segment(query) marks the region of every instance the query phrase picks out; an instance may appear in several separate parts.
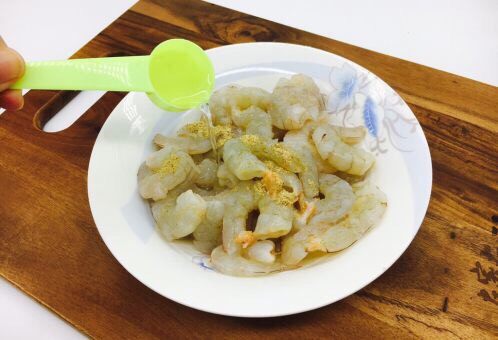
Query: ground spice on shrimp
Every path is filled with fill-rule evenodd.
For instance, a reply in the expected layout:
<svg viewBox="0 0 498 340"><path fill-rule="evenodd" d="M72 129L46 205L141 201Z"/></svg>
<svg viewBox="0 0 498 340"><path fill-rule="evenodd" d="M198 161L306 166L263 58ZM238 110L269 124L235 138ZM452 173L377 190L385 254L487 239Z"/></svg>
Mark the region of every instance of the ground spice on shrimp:
<svg viewBox="0 0 498 340"><path fill-rule="evenodd" d="M275 172L271 171L268 171L263 177L261 181L261 182L266 189L269 195L273 198L279 195L280 191L282 191L283 187L283 181L279 175Z"/></svg>
<svg viewBox="0 0 498 340"><path fill-rule="evenodd" d="M245 135L241 137L241 141L254 153L260 157L269 159L286 169L295 172L301 172L304 167L301 160L295 152L291 150L282 143L275 143L269 142L256 135Z"/></svg>
<svg viewBox="0 0 498 340"><path fill-rule="evenodd" d="M218 126L214 126L213 129L213 133L215 137L216 142L216 146L217 148L221 148L225 143L227 141L232 138L233 138L234 135L231 127L229 126L220 125Z"/></svg>
<svg viewBox="0 0 498 340"><path fill-rule="evenodd" d="M191 136L203 138L208 138L209 136L209 127L207 122L202 120L201 121L190 123L185 125L185 129Z"/></svg>
<svg viewBox="0 0 498 340"><path fill-rule="evenodd" d="M278 204L286 206L291 206L297 201L298 197L294 193L287 191L284 187L284 183L280 176L276 172L272 171L268 171L263 177L260 181L255 184L254 189L257 196L261 197L267 195L274 201Z"/></svg>
<svg viewBox="0 0 498 340"><path fill-rule="evenodd" d="M167 158L162 164L159 168L153 169L152 170L153 173L158 174L162 177L175 172L177 169L179 164L180 158L175 154L173 154Z"/></svg>
<svg viewBox="0 0 498 340"><path fill-rule="evenodd" d="M240 139L245 145L251 149L253 148L260 147L261 147L262 143L262 141L260 137L256 135L244 135L240 137Z"/></svg>
<svg viewBox="0 0 498 340"><path fill-rule="evenodd" d="M307 187L314 190L318 191L319 187L319 186L318 182L312 180L308 178L306 181Z"/></svg>
<svg viewBox="0 0 498 340"><path fill-rule="evenodd" d="M285 146L281 143L276 143L272 145L271 144L269 152L271 159L277 163L288 169L291 169L297 166L299 168L294 172L299 172L303 170L303 166L301 161L297 154Z"/></svg>
<svg viewBox="0 0 498 340"><path fill-rule="evenodd" d="M260 198L267 194L267 192L265 188L261 182L262 181L259 181L255 183L253 189L257 198L259 199Z"/></svg>

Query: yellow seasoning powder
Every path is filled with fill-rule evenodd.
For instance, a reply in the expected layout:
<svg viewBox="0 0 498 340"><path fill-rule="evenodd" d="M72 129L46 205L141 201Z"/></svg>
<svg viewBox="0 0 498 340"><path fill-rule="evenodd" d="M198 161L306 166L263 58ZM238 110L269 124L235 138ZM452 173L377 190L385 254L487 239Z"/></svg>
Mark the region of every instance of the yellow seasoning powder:
<svg viewBox="0 0 498 340"><path fill-rule="evenodd" d="M263 142L259 136L255 135L244 135L240 137L241 141L248 147L251 149L257 148L262 146Z"/></svg>
<svg viewBox="0 0 498 340"><path fill-rule="evenodd" d="M232 138L233 138L234 135L231 127L229 126L220 125L218 126L214 126L213 131L215 137L216 143L216 147L218 148L222 147L225 143L227 141Z"/></svg>
<svg viewBox="0 0 498 340"><path fill-rule="evenodd" d="M281 143L277 143L270 146L269 153L272 160L276 163L285 168L294 172L301 172L304 168L300 159L297 154L286 147Z"/></svg>
<svg viewBox="0 0 498 340"><path fill-rule="evenodd" d="M192 136L202 138L208 138L209 136L209 127L207 122L205 121L200 121L191 123L185 125L185 130Z"/></svg>
<svg viewBox="0 0 498 340"><path fill-rule="evenodd" d="M180 159L176 154L172 154L166 159L164 161L160 167L158 168L152 169L152 173L159 174L161 178L176 171L178 167Z"/></svg>
<svg viewBox="0 0 498 340"><path fill-rule="evenodd" d="M261 196L268 194L271 199L278 204L286 206L289 206L296 202L298 198L296 194L288 191L284 189L284 183L282 179L276 172L272 171L268 171L263 177L261 181L255 185L255 189L256 195Z"/></svg>

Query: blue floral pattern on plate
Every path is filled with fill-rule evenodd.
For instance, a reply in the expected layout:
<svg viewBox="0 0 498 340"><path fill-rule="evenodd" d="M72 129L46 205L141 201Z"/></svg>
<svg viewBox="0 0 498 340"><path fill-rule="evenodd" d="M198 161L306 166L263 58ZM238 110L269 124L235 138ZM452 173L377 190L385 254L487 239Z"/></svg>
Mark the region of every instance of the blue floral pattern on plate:
<svg viewBox="0 0 498 340"><path fill-rule="evenodd" d="M196 255L192 256L192 262L197 265L204 269L209 270L214 270L211 263L210 256L203 254L198 254L200 255Z"/></svg>
<svg viewBox="0 0 498 340"><path fill-rule="evenodd" d="M401 152L412 152L407 146L409 137L417 131L418 121L413 118L404 117L403 113L406 105L394 91L385 92L386 87L381 80L369 72L359 73L349 62L345 62L339 67L332 67L329 76L329 82L333 90L328 94L327 109L330 114L336 116L343 126L364 125L368 131L367 145L371 151L377 154L387 153L389 145Z"/></svg>
<svg viewBox="0 0 498 340"><path fill-rule="evenodd" d="M367 97L364 104L363 109L363 118L365 126L370 134L374 137L377 137L378 132L378 128L377 115L375 111L375 104L371 98Z"/></svg>

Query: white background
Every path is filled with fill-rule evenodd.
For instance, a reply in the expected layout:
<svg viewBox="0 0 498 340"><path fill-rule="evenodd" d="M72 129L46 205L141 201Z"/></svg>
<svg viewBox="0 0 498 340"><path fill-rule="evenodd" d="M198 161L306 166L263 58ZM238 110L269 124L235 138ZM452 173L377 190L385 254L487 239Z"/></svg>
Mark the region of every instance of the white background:
<svg viewBox="0 0 498 340"><path fill-rule="evenodd" d="M345 1L293 0L215 0L210 2L215 3L335 39L498 86L498 0L410 0ZM57 0L20 0L16 1L0 0L0 34L8 44L19 51L28 60L66 59L132 5L136 0L87 0L83 1ZM0 278L0 338L17 339L80 339L82 335L58 317L28 297L5 281ZM102 92L90 92L78 97L45 128L51 131L58 130L68 125L100 96Z"/></svg>

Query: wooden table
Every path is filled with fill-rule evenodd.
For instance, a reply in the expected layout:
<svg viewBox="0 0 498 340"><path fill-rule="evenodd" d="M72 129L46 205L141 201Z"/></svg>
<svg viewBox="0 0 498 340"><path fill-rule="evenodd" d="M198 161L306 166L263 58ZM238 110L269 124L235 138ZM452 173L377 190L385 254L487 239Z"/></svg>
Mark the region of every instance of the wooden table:
<svg viewBox="0 0 498 340"><path fill-rule="evenodd" d="M267 319L244 319L207 314L179 305L152 292L126 272L111 255L100 238L91 215L87 198L86 179L89 158L94 141L105 119L125 94L108 93L69 128L61 132L48 134L40 130L43 124L74 96L76 92L32 91L26 96L26 107L20 112L7 112L0 116L0 186L2 197L0 208L0 274L8 280L88 335L97 338L153 338L157 337L230 338L274 337L285 338L467 338L482 339L498 337L498 211L498 88L336 41L199 1L142 0L76 53L74 57L147 54L161 41L175 37L190 39L206 49L226 44L254 41L281 41L313 46L345 57L367 68L382 78L404 98L420 121L428 140L433 160L434 180L431 203L420 232L404 255L381 277L361 291L337 303L314 311L292 316Z"/></svg>

